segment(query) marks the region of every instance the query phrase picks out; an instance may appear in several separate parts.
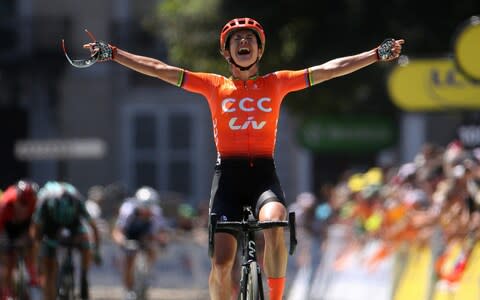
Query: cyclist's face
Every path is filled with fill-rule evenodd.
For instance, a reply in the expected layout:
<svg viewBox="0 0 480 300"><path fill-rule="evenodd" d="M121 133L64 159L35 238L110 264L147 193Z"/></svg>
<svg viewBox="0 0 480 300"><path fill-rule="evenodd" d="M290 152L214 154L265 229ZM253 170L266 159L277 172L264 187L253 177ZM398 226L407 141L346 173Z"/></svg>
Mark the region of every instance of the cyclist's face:
<svg viewBox="0 0 480 300"><path fill-rule="evenodd" d="M140 207L138 210L138 214L141 218L145 218L146 219L150 218L153 214L150 208L146 207Z"/></svg>
<svg viewBox="0 0 480 300"><path fill-rule="evenodd" d="M230 54L236 63L242 66L247 66L255 62L262 51L259 47L257 39L255 33L247 29L235 31L229 40L229 44Z"/></svg>

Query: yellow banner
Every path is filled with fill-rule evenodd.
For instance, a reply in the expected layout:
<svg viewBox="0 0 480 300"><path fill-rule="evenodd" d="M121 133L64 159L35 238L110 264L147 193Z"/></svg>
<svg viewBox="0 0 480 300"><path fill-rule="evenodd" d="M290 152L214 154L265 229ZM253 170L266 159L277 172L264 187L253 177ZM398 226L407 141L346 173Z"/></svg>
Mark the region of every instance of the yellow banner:
<svg viewBox="0 0 480 300"><path fill-rule="evenodd" d="M393 102L400 108L407 111L438 111L452 109L480 109L480 83L471 81L458 71L452 59L446 58L442 59L423 59L413 60L404 66L400 65L396 66L389 76L387 83L390 96Z"/></svg>
<svg viewBox="0 0 480 300"><path fill-rule="evenodd" d="M480 80L480 16L473 16L459 32L456 37L454 48L455 54L455 62L457 63L457 67L467 76L475 80Z"/></svg>

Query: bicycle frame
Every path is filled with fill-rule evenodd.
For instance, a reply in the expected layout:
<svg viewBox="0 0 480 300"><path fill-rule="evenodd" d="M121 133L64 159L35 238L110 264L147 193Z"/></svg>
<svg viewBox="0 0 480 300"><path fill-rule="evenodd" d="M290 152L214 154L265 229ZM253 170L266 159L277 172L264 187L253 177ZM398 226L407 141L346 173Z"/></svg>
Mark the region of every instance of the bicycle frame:
<svg viewBox="0 0 480 300"><path fill-rule="evenodd" d="M209 226L209 256L212 257L214 252L214 235L217 229L228 229L240 232L242 239L242 256L240 288L240 292L239 299L244 300L264 300L262 276L261 271L257 263L256 251L255 232L265 229L276 227L289 227L290 239L289 255L293 255L297 243L295 229L295 212L289 212L289 221L275 221L259 222L255 217L251 207L245 206L243 212L243 217L241 221L219 221L215 213L210 213Z"/></svg>
<svg viewBox="0 0 480 300"><path fill-rule="evenodd" d="M57 275L57 284L56 291L58 300L71 300L75 299L75 268L73 256L74 243L72 239L70 230L65 228L61 231L59 240L53 240L45 239L46 243L57 246L63 248L60 250L64 251L62 258L60 259L58 272Z"/></svg>
<svg viewBox="0 0 480 300"><path fill-rule="evenodd" d="M242 258L241 271L240 288L240 292L239 299L249 299L249 294L251 299L258 299L263 300L264 298L263 286L261 270L257 263L255 232L250 231L243 235Z"/></svg>

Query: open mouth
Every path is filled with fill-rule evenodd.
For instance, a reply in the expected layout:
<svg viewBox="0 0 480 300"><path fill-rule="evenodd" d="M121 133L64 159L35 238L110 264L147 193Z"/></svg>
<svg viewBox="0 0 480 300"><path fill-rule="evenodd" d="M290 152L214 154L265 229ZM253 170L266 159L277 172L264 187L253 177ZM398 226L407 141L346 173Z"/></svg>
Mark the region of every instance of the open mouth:
<svg viewBox="0 0 480 300"><path fill-rule="evenodd" d="M238 50L238 54L241 55L245 55L250 54L250 50L247 48L241 48Z"/></svg>

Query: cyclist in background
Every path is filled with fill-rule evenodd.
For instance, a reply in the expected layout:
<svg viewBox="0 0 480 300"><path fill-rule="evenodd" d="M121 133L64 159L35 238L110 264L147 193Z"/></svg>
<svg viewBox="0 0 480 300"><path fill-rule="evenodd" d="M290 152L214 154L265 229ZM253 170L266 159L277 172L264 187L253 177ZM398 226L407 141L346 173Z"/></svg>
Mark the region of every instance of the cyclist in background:
<svg viewBox="0 0 480 300"><path fill-rule="evenodd" d="M155 263L156 253L156 245L165 246L167 241L167 223L164 218L162 210L159 205L160 199L158 192L154 189L147 186L143 186L137 190L134 196L126 199L120 207L117 219L112 232L112 238L122 249L124 253L123 268L123 282L127 299L137 299L133 290L134 282L134 264L136 256L138 250L146 251L149 261L149 267Z"/></svg>
<svg viewBox="0 0 480 300"><path fill-rule="evenodd" d="M265 35L263 27L253 18L239 18L229 21L220 32L220 50L230 67L231 77L225 77L217 74L194 72L169 65L156 59L133 54L102 42L85 44L100 61L112 60L138 72L154 77L205 97L210 108L218 157L211 193L210 211L230 220L241 219L243 206L248 205L253 207L257 216L260 221L286 220L287 214L285 197L278 179L273 158L281 103L288 93L305 89L319 83L354 72L379 61L389 61L399 57L404 40L391 40L362 53L331 60L321 65L294 71L280 71L264 75L259 75L259 62L265 51ZM211 299L229 299L232 293L231 280L231 273L237 251L237 240L233 232L218 232L215 236L216 249L212 259L212 268L209 281ZM288 253L284 243L284 228L272 228L264 231L265 241L264 264L270 290L270 300L280 300L284 292Z"/></svg>
<svg viewBox="0 0 480 300"><path fill-rule="evenodd" d="M92 248L89 238L87 224L90 226L94 237L93 253L95 254L95 262L100 262L99 245L100 247L100 236L95 223L87 211L85 205L85 200L78 190L71 184L64 182L51 181L46 183L39 191L39 205L38 205L33 218L33 231L37 239L41 245L40 252L42 264L41 265L45 278L44 295L43 299L48 300L54 300L56 297L55 285L58 272L58 263L56 255L56 249L59 245L62 230L68 229L71 234L70 236L74 244L79 250L81 255L80 278L80 295L81 299L89 299L88 280L88 272L91 260Z"/></svg>
<svg viewBox="0 0 480 300"><path fill-rule="evenodd" d="M39 284L36 267L36 250L29 230L32 216L36 205L37 199L38 185L34 182L25 180L21 180L7 188L0 198L0 233L5 231L7 239L7 243L6 248L2 247L2 260L5 261L6 273L6 279L1 283L4 296L0 299L7 299L12 296L13 277L13 270L15 266L16 258L15 254L17 242L25 246L27 251L25 258L30 280L31 286L39 286Z"/></svg>
<svg viewBox="0 0 480 300"><path fill-rule="evenodd" d="M102 238L106 237L110 235L109 223L105 218L102 211L102 205L104 204L106 195L105 189L106 188L100 185L96 185L89 188L87 193L87 197L85 203L86 208L92 219L94 220L98 230L102 237ZM94 235L90 234L91 238Z"/></svg>

